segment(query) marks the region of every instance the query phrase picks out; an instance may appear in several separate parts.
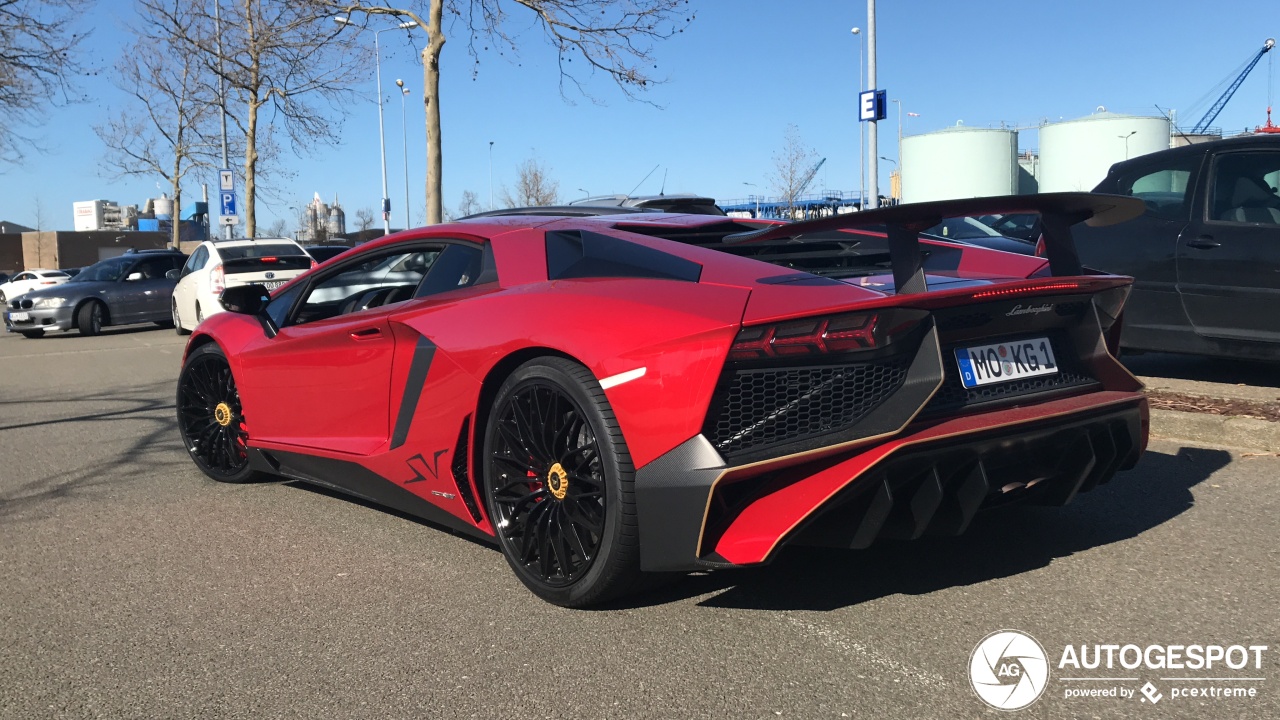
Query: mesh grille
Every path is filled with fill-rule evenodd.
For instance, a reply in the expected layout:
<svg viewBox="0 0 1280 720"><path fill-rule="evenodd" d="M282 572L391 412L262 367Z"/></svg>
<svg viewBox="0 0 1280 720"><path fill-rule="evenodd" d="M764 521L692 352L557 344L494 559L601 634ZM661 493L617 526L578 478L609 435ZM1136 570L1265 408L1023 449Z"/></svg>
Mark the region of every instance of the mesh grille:
<svg viewBox="0 0 1280 720"><path fill-rule="evenodd" d="M949 346L943 350L945 378L942 386L922 412L925 416L953 412L971 405L1059 390L1091 385L1098 382L1081 368L1073 349L1066 340L1058 336L1050 336L1050 342L1061 371L1056 375L1032 377L1013 381L966 388L961 383L958 366L954 353L955 346ZM974 345L990 342L984 340L968 344Z"/></svg>
<svg viewBox="0 0 1280 720"><path fill-rule="evenodd" d="M908 360L900 357L875 362L817 367L754 369L733 371L726 379L718 412L709 418L704 432L720 451L729 455L792 442L840 430L858 422L902 385L907 373Z"/></svg>

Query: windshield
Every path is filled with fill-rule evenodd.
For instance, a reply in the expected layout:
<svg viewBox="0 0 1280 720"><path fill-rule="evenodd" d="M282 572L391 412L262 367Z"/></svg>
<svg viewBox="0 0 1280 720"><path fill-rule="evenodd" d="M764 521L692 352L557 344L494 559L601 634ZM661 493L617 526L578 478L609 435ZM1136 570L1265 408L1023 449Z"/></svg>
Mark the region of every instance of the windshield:
<svg viewBox="0 0 1280 720"><path fill-rule="evenodd" d="M84 269L67 282L114 282L120 280L124 272L132 263L132 258L118 257L101 261Z"/></svg>

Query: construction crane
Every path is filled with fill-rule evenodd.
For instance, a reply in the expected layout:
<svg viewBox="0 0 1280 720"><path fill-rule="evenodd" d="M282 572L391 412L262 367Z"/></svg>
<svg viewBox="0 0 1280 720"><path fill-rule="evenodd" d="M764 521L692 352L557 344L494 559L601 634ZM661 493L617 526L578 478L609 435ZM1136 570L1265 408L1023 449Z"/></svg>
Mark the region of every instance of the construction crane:
<svg viewBox="0 0 1280 720"><path fill-rule="evenodd" d="M1276 41L1272 38L1268 38L1261 49L1256 52L1248 62L1244 68L1192 129L1190 134L1197 134L1205 132L1263 56L1274 47Z"/></svg>
<svg viewBox="0 0 1280 720"><path fill-rule="evenodd" d="M807 173L798 184L795 194L796 197L802 195L811 183L819 170L825 162L827 158L821 158Z"/></svg>

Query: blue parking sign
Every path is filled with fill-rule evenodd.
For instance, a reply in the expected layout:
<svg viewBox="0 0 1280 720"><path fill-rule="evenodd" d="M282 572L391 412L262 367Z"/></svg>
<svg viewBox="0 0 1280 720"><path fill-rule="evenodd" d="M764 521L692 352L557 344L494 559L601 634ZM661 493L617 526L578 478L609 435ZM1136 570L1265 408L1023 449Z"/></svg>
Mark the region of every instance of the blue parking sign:
<svg viewBox="0 0 1280 720"><path fill-rule="evenodd" d="M220 215L225 216L233 216L237 215L236 208L236 197L234 192L224 191L220 193L221 197L221 210Z"/></svg>

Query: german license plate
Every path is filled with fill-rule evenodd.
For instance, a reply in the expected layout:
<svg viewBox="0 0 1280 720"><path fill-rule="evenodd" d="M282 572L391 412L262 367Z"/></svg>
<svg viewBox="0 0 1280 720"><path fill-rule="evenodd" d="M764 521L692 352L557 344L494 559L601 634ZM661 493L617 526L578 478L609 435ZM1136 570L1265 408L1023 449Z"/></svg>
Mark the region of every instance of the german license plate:
<svg viewBox="0 0 1280 720"><path fill-rule="evenodd" d="M259 283L269 291L272 291L280 287L284 284L284 281L266 281Z"/></svg>
<svg viewBox="0 0 1280 720"><path fill-rule="evenodd" d="M11 312L9 315L11 321L16 322L23 322L28 321L30 316L27 312Z"/></svg>
<svg viewBox="0 0 1280 720"><path fill-rule="evenodd" d="M1057 374L1059 370L1049 339L1041 337L965 348L956 348L955 353L959 368L962 385L967 388L1037 376Z"/></svg>

